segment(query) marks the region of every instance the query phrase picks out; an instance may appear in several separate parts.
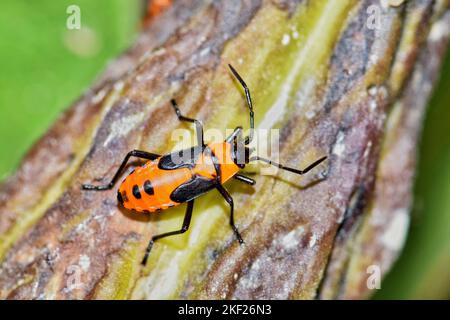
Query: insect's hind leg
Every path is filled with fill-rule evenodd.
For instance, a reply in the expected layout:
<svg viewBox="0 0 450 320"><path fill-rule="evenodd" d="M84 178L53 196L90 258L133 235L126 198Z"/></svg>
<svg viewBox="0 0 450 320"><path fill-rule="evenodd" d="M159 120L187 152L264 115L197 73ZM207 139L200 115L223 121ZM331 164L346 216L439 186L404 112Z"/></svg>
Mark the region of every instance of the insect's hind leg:
<svg viewBox="0 0 450 320"><path fill-rule="evenodd" d="M110 183L109 183L105 185L101 185L97 186L88 184L83 184L82 187L83 190L95 190L99 191L104 190L108 190L112 188L117 181L120 176L121 173L127 164L130 158L131 157L135 157L144 159L151 160L157 159L160 155L138 150L132 150L127 154L122 162L122 163L116 172Z"/></svg>
<svg viewBox="0 0 450 320"><path fill-rule="evenodd" d="M196 119L186 117L182 115L180 110L175 100L173 98L171 101L172 106L174 109L179 120L182 121L193 123L196 125L196 133L198 146L205 146L203 137L204 135L202 122Z"/></svg>
<svg viewBox="0 0 450 320"><path fill-rule="evenodd" d="M221 185L217 185L216 188L221 194L228 203L230 206L230 220L229 222L240 244L243 244L244 242L234 222L234 204L233 199L226 189Z"/></svg>
<svg viewBox="0 0 450 320"><path fill-rule="evenodd" d="M183 222L182 228L179 230L174 231L160 234L158 235L153 236L148 245L143 259L142 262L143 265L146 265L147 260L154 243L156 241L162 238L175 235L181 234L187 231L189 228L190 223L192 215L193 209L194 200L190 200L192 201L187 202L187 207Z"/></svg>

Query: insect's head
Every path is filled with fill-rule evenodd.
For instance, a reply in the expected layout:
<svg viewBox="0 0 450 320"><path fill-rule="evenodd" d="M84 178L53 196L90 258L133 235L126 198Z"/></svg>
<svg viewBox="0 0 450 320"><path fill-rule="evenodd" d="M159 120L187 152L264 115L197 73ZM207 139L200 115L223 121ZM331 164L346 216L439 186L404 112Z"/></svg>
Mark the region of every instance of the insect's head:
<svg viewBox="0 0 450 320"><path fill-rule="evenodd" d="M242 169L242 168L246 167L244 166L249 163L250 158L251 154L256 150L252 147L248 147L246 144L244 139L237 137L236 138L232 140L232 158L235 164Z"/></svg>

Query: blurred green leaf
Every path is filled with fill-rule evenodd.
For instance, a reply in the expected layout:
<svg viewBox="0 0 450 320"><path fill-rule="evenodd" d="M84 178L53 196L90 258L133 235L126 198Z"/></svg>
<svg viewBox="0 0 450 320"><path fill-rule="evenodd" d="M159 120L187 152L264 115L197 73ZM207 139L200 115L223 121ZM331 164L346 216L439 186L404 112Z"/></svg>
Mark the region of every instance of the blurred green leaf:
<svg viewBox="0 0 450 320"><path fill-rule="evenodd" d="M64 108L68 107L92 82L109 60L115 57L132 43L139 25L140 0L57 0L40 0L36 1L20 0L3 0L0 6L0 146L0 180L4 179L17 165L20 159L33 143L42 135ZM66 12L68 5L78 5L81 11L81 30L67 30L66 21L69 16Z"/></svg>

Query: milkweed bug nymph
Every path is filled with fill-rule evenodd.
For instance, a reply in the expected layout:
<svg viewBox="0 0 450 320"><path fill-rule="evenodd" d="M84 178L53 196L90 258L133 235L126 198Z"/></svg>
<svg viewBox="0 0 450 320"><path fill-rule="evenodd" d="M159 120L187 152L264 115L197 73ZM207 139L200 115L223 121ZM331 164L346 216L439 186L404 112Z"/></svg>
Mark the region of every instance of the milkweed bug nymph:
<svg viewBox="0 0 450 320"><path fill-rule="evenodd" d="M218 191L230 206L230 214L229 223L238 241L242 244L243 240L234 222L234 206L233 199L223 185L232 178L251 185L255 184L254 180L239 173L248 163L255 161L262 161L279 168L300 175L306 173L324 161L328 157L322 157L302 170L292 168L258 156L250 156L253 150L248 147L254 137L254 113L250 92L245 82L233 67L229 65L231 72L243 87L245 94L250 116L250 128L248 137L243 137L243 128L238 126L224 142L205 144L203 138L203 124L198 120L186 117L181 112L175 100L171 100L172 106L179 120L195 124L196 130L197 146L165 155L160 155L138 150L131 151L127 154L110 182L106 185L95 186L86 184L82 185L83 190L109 190L114 186L131 157L135 157L149 160L145 164L137 168L124 179L119 188L117 195L118 202L127 209L143 212L155 212L179 205L183 203L187 203L186 211L181 229L156 235L151 238L142 262L145 266L154 242L162 238L187 232L190 224L194 203L194 199L214 189Z"/></svg>

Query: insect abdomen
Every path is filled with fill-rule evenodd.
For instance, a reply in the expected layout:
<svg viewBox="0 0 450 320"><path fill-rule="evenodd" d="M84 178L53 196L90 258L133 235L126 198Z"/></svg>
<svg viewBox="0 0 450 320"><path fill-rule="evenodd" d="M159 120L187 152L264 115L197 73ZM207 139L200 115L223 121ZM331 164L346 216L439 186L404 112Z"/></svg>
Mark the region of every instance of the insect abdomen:
<svg viewBox="0 0 450 320"><path fill-rule="evenodd" d="M170 197L171 192L181 184L191 179L191 174L189 169L183 168L168 171L159 169L157 164L158 160L148 162L144 166L136 168L122 183L118 191L118 200L125 208L141 212L153 212L166 209L181 204L178 202L173 201Z"/></svg>

